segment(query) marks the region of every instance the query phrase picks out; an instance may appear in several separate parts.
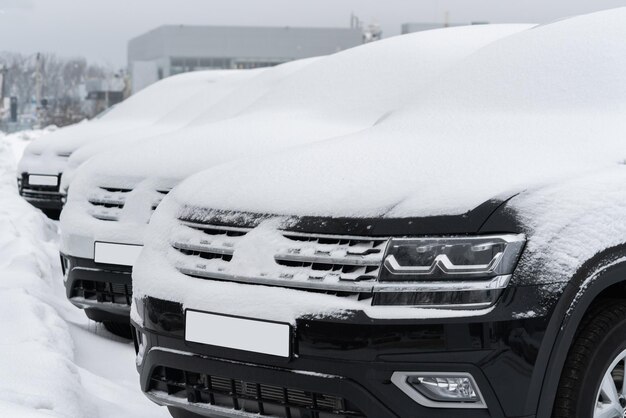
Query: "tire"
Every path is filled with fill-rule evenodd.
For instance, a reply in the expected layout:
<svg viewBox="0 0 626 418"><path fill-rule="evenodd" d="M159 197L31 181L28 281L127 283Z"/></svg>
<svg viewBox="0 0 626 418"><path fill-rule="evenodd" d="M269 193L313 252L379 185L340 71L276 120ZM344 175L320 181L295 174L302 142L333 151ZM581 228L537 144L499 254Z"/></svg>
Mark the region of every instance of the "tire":
<svg viewBox="0 0 626 418"><path fill-rule="evenodd" d="M624 381L624 375L626 364L626 302L615 300L605 302L589 311L581 325L579 332L568 354L560 380L553 412L553 418L593 418L604 412L603 418L623 418L626 414L626 385ZM602 383L604 388L615 388L615 390L599 390Z"/></svg>
<svg viewBox="0 0 626 418"><path fill-rule="evenodd" d="M205 415L200 415L192 413L183 409L172 407L168 407L168 410L170 414L173 418L207 418L207 416Z"/></svg>
<svg viewBox="0 0 626 418"><path fill-rule="evenodd" d="M117 336L127 339L132 339L132 329L129 323L124 323L109 321L103 321L104 327L110 332Z"/></svg>
<svg viewBox="0 0 626 418"><path fill-rule="evenodd" d="M42 212L50 219L55 220L59 220L61 211L60 209L42 209Z"/></svg>

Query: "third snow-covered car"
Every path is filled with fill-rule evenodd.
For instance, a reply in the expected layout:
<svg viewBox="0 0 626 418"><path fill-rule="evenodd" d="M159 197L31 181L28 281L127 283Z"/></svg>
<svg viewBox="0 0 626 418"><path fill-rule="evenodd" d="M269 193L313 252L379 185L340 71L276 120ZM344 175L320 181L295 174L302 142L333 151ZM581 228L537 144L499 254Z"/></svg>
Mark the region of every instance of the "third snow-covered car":
<svg viewBox="0 0 626 418"><path fill-rule="evenodd" d="M131 294L131 267L144 241L144 232L153 211L168 190L186 177L203 169L238 158L266 154L286 147L322 140L329 137L357 132L370 127L388 112L410 100L415 100L431 80L463 58L485 45L513 33L528 29L531 25L487 25L445 29L398 37L352 49L319 59L287 77L246 109L233 117L187 128L164 137L96 157L79 170L71 186L67 206L62 216L62 238L61 251L68 267L66 285L68 297L75 304L86 308L89 317L107 321L109 328L113 329L112 321L124 321L128 330L128 316ZM282 73L294 63L266 70L259 78L267 78L276 72ZM250 87L248 82L238 90L247 93Z"/></svg>
<svg viewBox="0 0 626 418"><path fill-rule="evenodd" d="M626 8L572 18L518 33L483 48L431 83L415 103L386 117L374 127L352 135L260 157L236 161L199 173L181 183L164 199L151 220L142 254L134 267L132 319L136 329L137 364L144 393L179 417L417 417L424 418L549 417L564 418L621 417L625 416L626 302L626 81Z"/></svg>
<svg viewBox="0 0 626 418"><path fill-rule="evenodd" d="M35 140L26 149L17 169L19 193L28 201L36 207L42 209L52 218L58 218L65 199L65 191L60 188L64 172L72 153L86 143L108 140L112 136L123 136L128 142L141 136L163 132L173 129L190 114L194 114L195 108L184 109L185 104L189 102L196 103L196 108L202 107L197 103L218 101L233 89L237 81L248 77L248 71L202 71L170 77L145 89L91 121L65 127ZM184 112L183 117L177 116L180 112ZM180 111L176 112L179 107L184 107Z"/></svg>

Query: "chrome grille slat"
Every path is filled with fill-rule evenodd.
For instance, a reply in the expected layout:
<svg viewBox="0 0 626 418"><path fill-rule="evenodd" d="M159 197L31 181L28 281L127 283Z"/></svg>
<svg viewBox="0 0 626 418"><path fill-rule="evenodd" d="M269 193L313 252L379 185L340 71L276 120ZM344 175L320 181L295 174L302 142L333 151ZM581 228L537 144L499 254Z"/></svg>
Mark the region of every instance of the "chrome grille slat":
<svg viewBox="0 0 626 418"><path fill-rule="evenodd" d="M91 216L97 219L107 221L119 221L122 211L126 206L128 195L135 189L131 188L109 187L101 186L97 188L88 196L87 201L92 205ZM163 199L170 190L158 189L154 189L154 196L150 202L152 212L156 209Z"/></svg>
<svg viewBox="0 0 626 418"><path fill-rule="evenodd" d="M345 257L319 254L310 255L302 254L293 254L288 252L276 254L275 259L278 261L286 261L308 263L331 264L337 264L355 266L379 266L382 260L382 257L359 258L358 256L343 256Z"/></svg>
<svg viewBox="0 0 626 418"><path fill-rule="evenodd" d="M375 280L371 280L360 282L355 282L351 281L344 284L337 278L331 282L328 280L310 280L306 274L302 272L303 279L296 276L289 278L284 277L280 278L274 278L259 276L252 277L227 273L220 271L211 271L184 267L179 265L178 269L181 273L192 276L210 279L242 283L274 286L315 290L357 293L372 293Z"/></svg>
<svg viewBox="0 0 626 418"><path fill-rule="evenodd" d="M172 239L171 244L178 260L175 265L182 273L193 276L218 280L327 291L357 293L372 292L373 286L376 282L388 239L351 236L337 236L322 234L311 234L288 231L278 231L284 241L278 243L273 256L274 265L258 271L253 276L243 275L230 265L230 261L236 254L236 244L247 235L251 228L225 226L185 221L180 221L185 227Z"/></svg>

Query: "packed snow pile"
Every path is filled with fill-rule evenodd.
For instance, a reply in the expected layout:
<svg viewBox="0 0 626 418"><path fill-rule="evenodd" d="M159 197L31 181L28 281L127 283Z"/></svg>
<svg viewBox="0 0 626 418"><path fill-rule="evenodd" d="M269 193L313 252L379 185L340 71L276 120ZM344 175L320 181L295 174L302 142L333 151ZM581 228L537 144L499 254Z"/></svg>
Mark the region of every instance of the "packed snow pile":
<svg viewBox="0 0 626 418"><path fill-rule="evenodd" d="M19 416L20 410L29 411L32 416L56 416L81 417L85 411L93 407L80 392L81 385L78 370L73 361L74 348L69 328L55 308L56 300L61 298L60 287L53 281L61 279L56 254L56 239L57 233L55 225L47 221L44 215L32 208L17 195L14 176L15 162L10 142L4 139L0 144L0 263L0 271L3 279L0 283L0 316L5 319L0 323L3 342L0 346L0 369L2 376L0 383L0 416Z"/></svg>
<svg viewBox="0 0 626 418"><path fill-rule="evenodd" d="M67 302L63 286L63 279L59 263L57 226L18 196L15 179L15 162L25 142L44 133L40 130L4 136L0 135L0 275L0 332L2 338L0 352L0 417L61 417L65 418L144 417L168 416L166 412L153 405L140 393L134 368L134 351L131 344L110 339L110 334L86 319L83 314Z"/></svg>
<svg viewBox="0 0 626 418"><path fill-rule="evenodd" d="M52 125L42 129L24 130L10 135L6 135L5 141L7 143L11 146L15 160L19 161L22 157L26 148L33 142L41 137L58 129L56 126ZM0 138L5 136L1 131L0 133Z"/></svg>

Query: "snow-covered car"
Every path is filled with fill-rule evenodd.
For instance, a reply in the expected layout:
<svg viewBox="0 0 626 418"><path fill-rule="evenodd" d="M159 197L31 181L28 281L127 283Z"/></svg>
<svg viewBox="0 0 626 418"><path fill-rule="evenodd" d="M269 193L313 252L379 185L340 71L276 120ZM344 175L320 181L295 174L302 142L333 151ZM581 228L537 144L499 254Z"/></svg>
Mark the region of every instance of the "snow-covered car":
<svg viewBox="0 0 626 418"><path fill-rule="evenodd" d="M624 372L626 352L626 135L626 42L626 8L567 19L514 34L478 51L432 82L416 102L389 115L377 125L356 134L278 152L268 156L234 161L194 175L181 183L161 202L149 225L144 249L134 267L131 318L136 331L137 362L142 390L156 403L169 406L173 416L251 417L255 416L384 417L620 417L624 415Z"/></svg>
<svg viewBox="0 0 626 418"><path fill-rule="evenodd" d="M85 308L91 318L105 322L109 329L123 333L117 323L129 330L128 319L131 297L131 269L144 241L144 232L151 215L164 195L181 180L198 171L237 158L267 153L283 148L356 132L371 126L387 113L411 99L416 99L423 88L441 72L486 44L533 26L529 25L494 25L446 29L398 37L360 47L319 59L286 78L238 115L221 121L196 125L162 138L94 157L78 170L69 192L67 205L61 217L61 252L67 268L66 285L68 298L77 306ZM276 66L259 77L270 77L274 71L284 72ZM250 88L247 84L240 87L245 94Z"/></svg>
<svg viewBox="0 0 626 418"><path fill-rule="evenodd" d="M53 218L57 218L64 204L65 194L60 188L63 173L73 152L86 143L109 139L111 136L120 135L128 141L144 138L176 129L192 120L197 111L221 99L232 90L237 83L251 77L254 73L243 71L200 71L171 77L154 84L91 121L81 123L60 129L33 141L26 149L18 166L18 185L20 194L35 207L42 209ZM186 103L193 104L187 108Z"/></svg>

